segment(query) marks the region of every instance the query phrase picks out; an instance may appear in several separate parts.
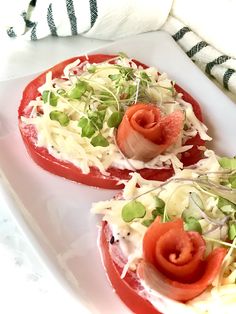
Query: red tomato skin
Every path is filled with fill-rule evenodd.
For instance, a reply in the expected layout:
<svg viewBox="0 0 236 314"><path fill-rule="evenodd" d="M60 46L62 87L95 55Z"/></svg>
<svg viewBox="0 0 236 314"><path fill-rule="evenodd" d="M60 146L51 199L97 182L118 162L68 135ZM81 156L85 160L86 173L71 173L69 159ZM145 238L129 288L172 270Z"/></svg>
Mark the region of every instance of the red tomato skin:
<svg viewBox="0 0 236 314"><path fill-rule="evenodd" d="M111 284L115 291L119 297L134 314L161 314L158 310L154 308L152 304L146 299L139 295L138 292L140 284L138 279L134 272L128 272L124 279L120 278L122 272L122 268L117 265L113 260L110 254L109 249L111 232L107 223L103 221L100 236L100 244L102 256L103 263Z"/></svg>
<svg viewBox="0 0 236 314"><path fill-rule="evenodd" d="M124 186L118 182L121 180L126 180L130 179L131 170L114 168L114 167L107 169L109 175L105 176L95 167L90 167L90 174L83 174L80 168L77 167L71 163L59 160L50 155L46 148L36 146L37 136L36 132L33 126L28 130L21 121L21 116L29 117L30 111L27 107L30 101L39 96L38 88L45 83L45 77L47 72L52 71L52 76L53 78L61 76L66 65L73 62L80 57L81 63L87 59L84 55L79 57L74 57L58 64L41 74L28 84L24 90L21 102L18 111L18 121L19 127L24 143L31 158L42 168L54 174L76 182L91 186L107 189L120 189ZM145 168L137 171L142 177L148 180L156 180L163 181L171 177L174 173L172 168L168 169L163 169L157 170ZM198 150L195 145L204 144L197 136L190 141L194 146L188 156L184 156L184 164L188 166L198 161L202 156L202 152ZM202 116L199 104L190 95L177 85L175 85L176 90L184 94L184 99L192 104L195 113L198 119L202 121ZM108 55L98 54L89 56L89 62L94 63L103 62L116 56L114 55ZM145 68L148 67L138 61L134 60L137 65L141 65Z"/></svg>

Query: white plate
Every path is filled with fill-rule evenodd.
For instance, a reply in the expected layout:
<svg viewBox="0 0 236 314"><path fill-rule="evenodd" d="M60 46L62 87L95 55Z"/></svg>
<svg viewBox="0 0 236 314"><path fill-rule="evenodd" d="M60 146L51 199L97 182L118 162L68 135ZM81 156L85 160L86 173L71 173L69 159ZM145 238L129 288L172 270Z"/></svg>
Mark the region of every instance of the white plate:
<svg viewBox="0 0 236 314"><path fill-rule="evenodd" d="M20 226L27 235L29 240L45 264L66 289L69 289L68 282L73 286L81 303L93 314L126 314L131 313L115 295L110 287L102 267L97 246L97 228L98 218L90 214L91 202L111 198L115 191L101 190L77 184L51 174L38 167L30 158L26 152L17 127L17 109L24 86L34 77L30 76L1 83L0 90L0 167L7 186L6 190L14 194L12 199L6 191L6 196L10 209ZM156 66L160 72L164 71L184 88L201 103L206 122L210 129L210 135L214 137L214 142L212 146L218 154L235 155L236 151L235 137L236 131L236 107L188 58L169 35L163 32L153 32L126 39L106 46L93 52L98 53L115 53L122 51L151 66Z"/></svg>

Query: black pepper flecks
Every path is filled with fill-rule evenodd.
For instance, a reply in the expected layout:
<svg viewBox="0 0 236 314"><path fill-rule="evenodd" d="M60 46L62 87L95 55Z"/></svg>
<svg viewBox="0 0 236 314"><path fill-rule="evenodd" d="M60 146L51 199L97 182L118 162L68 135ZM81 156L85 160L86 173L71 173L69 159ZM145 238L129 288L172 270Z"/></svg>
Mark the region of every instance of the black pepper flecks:
<svg viewBox="0 0 236 314"><path fill-rule="evenodd" d="M115 240L114 236L112 234L110 241L111 246L113 243L114 245Z"/></svg>

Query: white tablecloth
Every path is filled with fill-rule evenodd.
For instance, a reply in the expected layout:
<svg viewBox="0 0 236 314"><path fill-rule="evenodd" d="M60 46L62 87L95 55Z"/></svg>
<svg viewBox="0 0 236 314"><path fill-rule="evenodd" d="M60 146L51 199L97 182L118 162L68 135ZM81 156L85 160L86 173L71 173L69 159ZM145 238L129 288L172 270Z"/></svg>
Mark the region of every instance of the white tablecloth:
<svg viewBox="0 0 236 314"><path fill-rule="evenodd" d="M86 314L88 313L70 293L66 292L38 260L27 240L17 226L8 209L8 204L4 200L4 194L0 187L0 293L1 299L0 312L4 314L13 314L17 313L32 314L53 313ZM70 57L82 54L87 51L97 48L106 43L105 41L83 38L79 36L64 38L57 38L51 37L35 42L28 42L19 40L10 39L0 34L1 47L0 54L1 65L0 70L0 82L11 79L42 71L46 69L54 64Z"/></svg>

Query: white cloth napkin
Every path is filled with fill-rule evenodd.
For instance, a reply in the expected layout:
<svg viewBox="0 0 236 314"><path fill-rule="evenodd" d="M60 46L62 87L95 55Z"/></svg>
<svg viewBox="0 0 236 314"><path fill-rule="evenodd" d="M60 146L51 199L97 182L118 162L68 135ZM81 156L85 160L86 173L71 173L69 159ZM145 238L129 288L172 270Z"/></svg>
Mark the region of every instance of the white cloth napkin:
<svg viewBox="0 0 236 314"><path fill-rule="evenodd" d="M172 0L118 0L58 0L23 0L21 8L18 4L14 11L19 13L12 15L12 25L8 25L8 34L12 37L21 35L27 39L36 40L50 35L59 36L64 36L82 34L89 37L94 37L98 39L109 39L114 40L123 37L158 29L164 24L171 8ZM8 1L14 2L13 0Z"/></svg>
<svg viewBox="0 0 236 314"><path fill-rule="evenodd" d="M50 35L57 36L68 36L80 34L87 37L112 40L154 30L163 29L170 33L187 55L208 75L216 80L225 90L231 91L230 97L236 100L236 58L236 42L234 38L234 20L232 15L236 8L236 1L224 0L201 0L197 1L179 0L109 0L85 0L81 1L75 0L23 0L19 1L7 0L12 2L11 15L8 26L7 32L10 37L20 36L25 39L36 40Z"/></svg>

